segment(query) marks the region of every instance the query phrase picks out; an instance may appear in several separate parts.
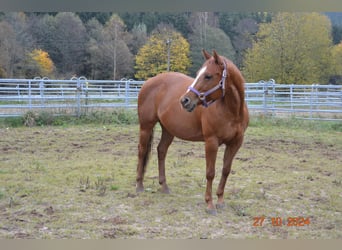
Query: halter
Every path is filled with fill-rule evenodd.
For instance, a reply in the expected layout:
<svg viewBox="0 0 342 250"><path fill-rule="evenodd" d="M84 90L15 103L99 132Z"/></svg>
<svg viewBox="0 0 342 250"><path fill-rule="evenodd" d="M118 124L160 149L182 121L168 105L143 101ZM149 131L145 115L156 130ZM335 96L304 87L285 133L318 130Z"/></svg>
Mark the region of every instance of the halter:
<svg viewBox="0 0 342 250"><path fill-rule="evenodd" d="M218 90L218 89L222 89L222 98L224 97L225 93L225 81L227 74L226 67L226 65L223 61L224 69L222 73L222 77L219 83L214 87L205 92L200 92L196 89L190 85L188 89L197 95L200 100L202 101L202 105L205 107L207 107L216 101L217 100L212 100L208 102L206 101L206 97L211 94Z"/></svg>

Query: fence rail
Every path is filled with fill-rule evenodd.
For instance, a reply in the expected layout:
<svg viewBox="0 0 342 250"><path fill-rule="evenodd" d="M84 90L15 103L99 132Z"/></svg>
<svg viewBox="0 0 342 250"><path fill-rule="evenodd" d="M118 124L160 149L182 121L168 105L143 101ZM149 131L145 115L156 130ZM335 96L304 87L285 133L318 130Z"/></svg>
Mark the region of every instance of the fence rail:
<svg viewBox="0 0 342 250"><path fill-rule="evenodd" d="M139 81L125 80L121 81L101 80L88 80L82 77L69 80L29 79L0 79L0 117L16 116L20 116L29 111L43 111L52 112L55 114L70 114L78 116L91 110L95 110L118 107L125 108L135 108L137 104L137 96L144 81ZM272 80L246 84L246 100L251 113L260 113L277 116L286 115L290 115L306 119L335 120L342 120L342 85L321 85L317 84L309 85L299 85L295 84L291 85L278 84Z"/></svg>

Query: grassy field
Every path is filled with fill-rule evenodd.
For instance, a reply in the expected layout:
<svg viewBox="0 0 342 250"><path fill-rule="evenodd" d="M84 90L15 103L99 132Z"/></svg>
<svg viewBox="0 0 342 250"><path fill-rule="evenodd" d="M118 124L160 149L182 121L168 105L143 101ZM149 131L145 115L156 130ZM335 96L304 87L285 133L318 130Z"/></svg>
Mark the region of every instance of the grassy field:
<svg viewBox="0 0 342 250"><path fill-rule="evenodd" d="M146 192L136 195L135 190L135 176L137 157L138 124L110 125L106 123L60 123L56 126L15 127L0 123L0 183L0 238L36 238L40 239L81 238L101 239L106 238L154 238L230 239L234 238L319 239L342 239L342 125L338 124L300 121L291 119L276 120L272 119L253 118L246 134L245 141L233 163L233 169L225 189L226 207L215 216L205 213L204 193L205 189L205 163L203 143L186 142L176 139L170 148L166 164L168 182L172 193L168 195L159 193L156 148L160 134L160 128L156 129L152 155L145 178ZM216 189L220 175L223 152L221 147L217 162L215 184ZM303 226L300 217L307 219Z"/></svg>

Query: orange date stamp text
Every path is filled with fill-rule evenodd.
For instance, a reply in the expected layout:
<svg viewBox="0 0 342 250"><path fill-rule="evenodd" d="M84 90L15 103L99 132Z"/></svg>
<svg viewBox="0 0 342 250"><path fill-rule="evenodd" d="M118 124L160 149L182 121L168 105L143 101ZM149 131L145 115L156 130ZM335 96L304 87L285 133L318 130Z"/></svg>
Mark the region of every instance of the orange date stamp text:
<svg viewBox="0 0 342 250"><path fill-rule="evenodd" d="M279 227L283 226L294 227L301 227L310 225L310 219L308 216L307 218L301 217L289 217L285 219L284 219L280 217L274 217L266 218L265 216L262 216L258 217L254 217L253 220L253 227L261 227L265 225L265 223L269 222L272 226L276 226Z"/></svg>

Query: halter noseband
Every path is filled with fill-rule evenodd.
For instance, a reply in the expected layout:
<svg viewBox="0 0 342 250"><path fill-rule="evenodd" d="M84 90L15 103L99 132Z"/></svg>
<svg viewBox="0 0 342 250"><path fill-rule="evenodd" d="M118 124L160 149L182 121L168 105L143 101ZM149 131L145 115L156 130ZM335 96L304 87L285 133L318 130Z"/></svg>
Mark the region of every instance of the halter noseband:
<svg viewBox="0 0 342 250"><path fill-rule="evenodd" d="M207 107L216 101L217 100L212 100L208 102L207 103L206 97L211 94L218 90L218 89L222 89L222 97L224 97L225 93L225 81L227 74L226 66L225 62L223 62L224 68L222 73L222 77L219 83L214 87L205 92L199 92L198 90L191 86L189 86L188 90L189 90L196 94L201 101L202 101L202 105L205 107Z"/></svg>

